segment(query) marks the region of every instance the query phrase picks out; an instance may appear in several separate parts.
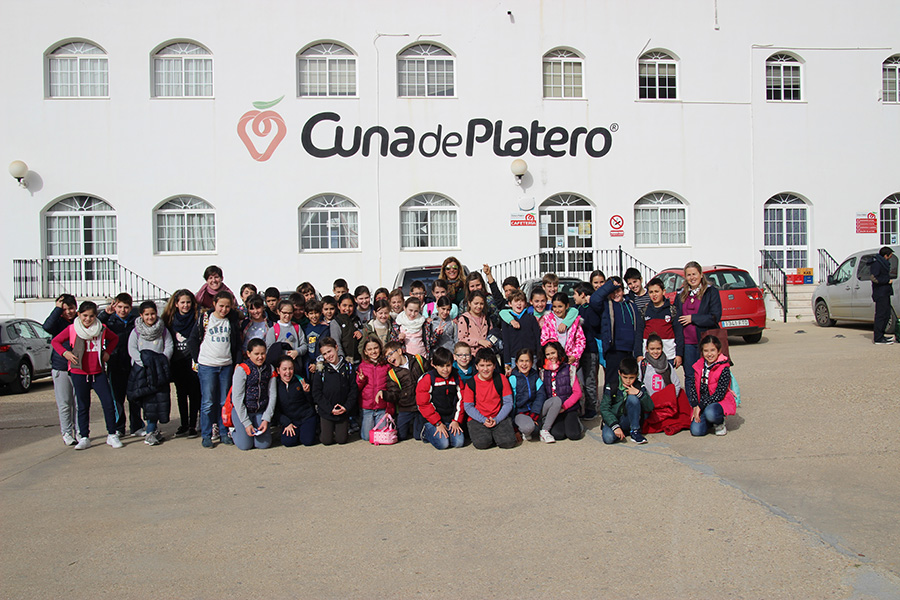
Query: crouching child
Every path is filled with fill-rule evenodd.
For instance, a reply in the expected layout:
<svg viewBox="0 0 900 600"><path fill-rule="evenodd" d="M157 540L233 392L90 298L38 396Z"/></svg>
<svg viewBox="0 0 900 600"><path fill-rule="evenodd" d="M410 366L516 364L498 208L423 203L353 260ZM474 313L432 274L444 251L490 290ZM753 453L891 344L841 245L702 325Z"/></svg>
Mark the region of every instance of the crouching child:
<svg viewBox="0 0 900 600"><path fill-rule="evenodd" d="M510 415L513 407L512 392L507 378L496 371L496 362L494 352L488 348L480 348L475 355L476 375L468 382L463 390L463 404L468 418L468 429L473 445L479 449L486 449L495 444L501 448L513 448L517 442Z"/></svg>
<svg viewBox="0 0 900 600"><path fill-rule="evenodd" d="M234 424L233 442L241 450L249 450L254 448L265 449L271 447L272 435L269 427L276 407L277 390L275 376L272 366L266 363L266 344L262 339L254 338L248 344L247 359L235 369L232 384L232 420Z"/></svg>
<svg viewBox="0 0 900 600"><path fill-rule="evenodd" d="M439 346L434 352L432 359L433 368L420 379L416 388L416 400L420 414L425 421L422 437L423 442L430 443L436 448L440 450L450 447L458 448L464 446L464 433L461 427L464 415L460 390L461 381L453 366L453 356L450 350Z"/></svg>
<svg viewBox="0 0 900 600"><path fill-rule="evenodd" d="M645 416L653 410L654 406L650 396L638 379L638 362L632 357L623 357L618 366L618 386L606 385L600 407L600 411L603 421L601 434L604 443L609 444L625 440L626 435L630 435L634 443L641 444L647 443L646 439L641 433L641 424Z"/></svg>
<svg viewBox="0 0 900 600"><path fill-rule="evenodd" d="M295 447L299 445L310 446L314 444L318 419L314 402L310 393L310 386L300 375L295 373L293 361L290 356L283 355L276 364L277 381L276 410L277 419L282 429L280 436L282 445L286 447Z"/></svg>
<svg viewBox="0 0 900 600"><path fill-rule="evenodd" d="M424 423L417 406L416 395L416 387L419 380L425 372L425 362L421 355L415 354L411 355L403 352L403 343L399 341L391 341L385 347L385 358L391 367L389 371L383 398L396 406L398 436L400 441L413 437L417 440L421 439L421 433Z"/></svg>
<svg viewBox="0 0 900 600"><path fill-rule="evenodd" d="M319 348L322 360L318 361L316 370L312 377L312 392L319 416L321 425L320 440L323 445L346 444L349 438L349 413L357 407L358 390L353 366L349 361L349 357L345 358L339 354L337 341L329 336L319 339Z"/></svg>

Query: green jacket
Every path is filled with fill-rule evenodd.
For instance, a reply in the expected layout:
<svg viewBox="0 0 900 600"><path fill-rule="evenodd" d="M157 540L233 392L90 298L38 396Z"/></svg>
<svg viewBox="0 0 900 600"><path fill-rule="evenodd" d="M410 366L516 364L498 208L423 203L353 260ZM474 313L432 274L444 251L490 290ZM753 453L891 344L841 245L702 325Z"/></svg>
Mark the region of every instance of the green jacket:
<svg viewBox="0 0 900 600"><path fill-rule="evenodd" d="M599 409L604 424L612 428L619 423L619 420L625 412L625 403L627 395L624 388L620 376L618 388L612 391L610 386L606 385ZM642 413L650 413L654 408L651 396L641 383L638 396L642 409Z"/></svg>

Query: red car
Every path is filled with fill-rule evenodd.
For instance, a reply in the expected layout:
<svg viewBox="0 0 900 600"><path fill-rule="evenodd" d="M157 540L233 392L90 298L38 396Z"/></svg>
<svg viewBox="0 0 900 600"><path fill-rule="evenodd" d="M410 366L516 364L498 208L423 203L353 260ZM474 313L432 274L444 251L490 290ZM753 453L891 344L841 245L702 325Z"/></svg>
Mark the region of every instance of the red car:
<svg viewBox="0 0 900 600"><path fill-rule="evenodd" d="M748 272L733 266L725 265L715 265L704 269L703 273L707 278L719 291L722 307L721 327L728 330L729 335L742 336L747 343L758 343L766 326L766 312L762 289L758 287ZM674 304L676 294L684 284L684 268L667 268L656 275L664 282L665 295Z"/></svg>

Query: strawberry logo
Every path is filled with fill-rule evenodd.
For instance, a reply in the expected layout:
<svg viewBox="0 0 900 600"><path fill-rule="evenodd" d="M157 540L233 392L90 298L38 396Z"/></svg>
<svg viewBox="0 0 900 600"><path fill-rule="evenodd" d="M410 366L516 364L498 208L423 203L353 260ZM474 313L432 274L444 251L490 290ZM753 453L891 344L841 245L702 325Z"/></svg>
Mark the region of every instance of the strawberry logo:
<svg viewBox="0 0 900 600"><path fill-rule="evenodd" d="M278 104L285 97L282 96L275 100L267 102L252 102L253 106L258 110L251 110L243 114L239 121L237 130L238 134L254 160L261 162L268 160L285 136L287 131L286 125L281 115L274 111L268 110ZM268 145L262 153L258 151L248 132L248 124L253 123L250 128L256 137L265 138L269 136L273 128L273 122L277 128Z"/></svg>

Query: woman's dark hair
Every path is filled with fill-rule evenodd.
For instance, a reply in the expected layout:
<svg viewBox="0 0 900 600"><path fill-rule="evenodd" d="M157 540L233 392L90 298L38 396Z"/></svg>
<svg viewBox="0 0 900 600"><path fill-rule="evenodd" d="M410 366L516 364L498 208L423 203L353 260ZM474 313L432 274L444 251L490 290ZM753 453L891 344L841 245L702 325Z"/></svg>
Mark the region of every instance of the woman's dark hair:
<svg viewBox="0 0 900 600"><path fill-rule="evenodd" d="M568 359L564 347L557 341L550 341L542 346L539 361L542 366L546 358L546 352L547 348L554 348L557 353L557 359L560 364L568 364Z"/></svg>
<svg viewBox="0 0 900 600"><path fill-rule="evenodd" d="M207 279L212 275L215 274L219 276L220 278L224 278L222 269L216 265L209 265L204 271L203 277L205 281Z"/></svg>

